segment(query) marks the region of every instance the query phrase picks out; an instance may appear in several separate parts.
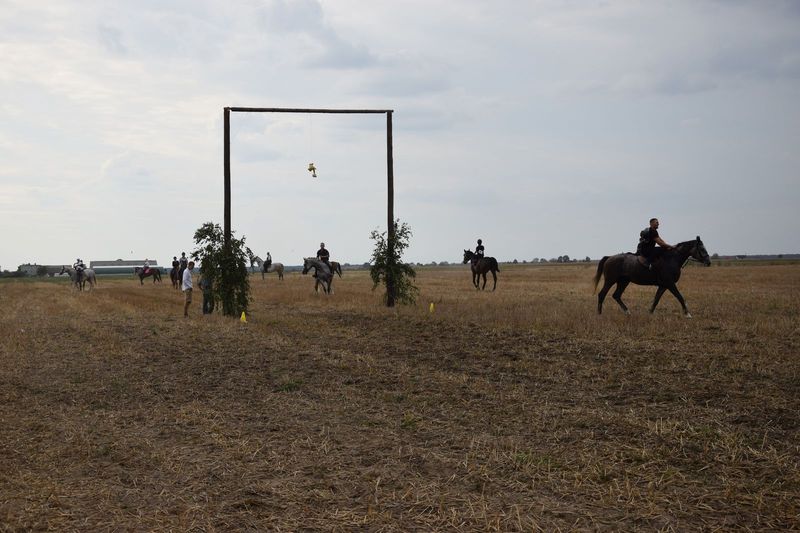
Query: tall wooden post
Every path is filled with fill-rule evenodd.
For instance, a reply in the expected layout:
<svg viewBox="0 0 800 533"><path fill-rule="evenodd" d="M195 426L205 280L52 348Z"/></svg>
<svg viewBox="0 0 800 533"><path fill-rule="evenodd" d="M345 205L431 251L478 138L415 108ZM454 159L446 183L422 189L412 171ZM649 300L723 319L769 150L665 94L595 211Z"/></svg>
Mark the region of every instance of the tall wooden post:
<svg viewBox="0 0 800 533"><path fill-rule="evenodd" d="M224 110L224 245L226 250L230 251L231 239L231 178L230 155L230 113L231 111L229 107L225 107Z"/></svg>
<svg viewBox="0 0 800 533"><path fill-rule="evenodd" d="M393 180L393 152L392 129L392 111L387 111L387 192L388 196L387 203L387 247L388 269L386 274L387 290L387 306L392 308L395 304L395 286L392 268L394 266L395 246L394 193Z"/></svg>

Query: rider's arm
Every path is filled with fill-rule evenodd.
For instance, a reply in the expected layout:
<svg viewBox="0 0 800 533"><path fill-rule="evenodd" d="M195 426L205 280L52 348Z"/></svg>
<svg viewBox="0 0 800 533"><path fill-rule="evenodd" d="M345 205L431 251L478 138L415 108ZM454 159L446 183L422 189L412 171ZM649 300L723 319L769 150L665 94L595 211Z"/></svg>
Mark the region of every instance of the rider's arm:
<svg viewBox="0 0 800 533"><path fill-rule="evenodd" d="M672 248L672 246L668 244L662 239L660 237L656 237L655 240L656 243L660 246L668 249Z"/></svg>

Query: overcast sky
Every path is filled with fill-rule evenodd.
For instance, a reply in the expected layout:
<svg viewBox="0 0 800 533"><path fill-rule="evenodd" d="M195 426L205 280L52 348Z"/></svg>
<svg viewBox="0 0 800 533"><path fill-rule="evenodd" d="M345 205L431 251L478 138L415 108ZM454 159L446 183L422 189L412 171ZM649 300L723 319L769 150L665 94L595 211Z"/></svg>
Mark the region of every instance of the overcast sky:
<svg viewBox="0 0 800 533"><path fill-rule="evenodd" d="M151 258L166 266L174 255L193 250L193 232L205 221L223 222L223 110L224 106L394 109L395 214L415 232L405 258L412 261L456 261L482 237L488 254L506 260L565 255L595 258L635 248L638 234L652 216L660 217L662 237L671 244L701 235L711 253L797 253L800 243L800 1L657 1L283 0L215 1L208 0L64 1L0 0L0 268L14 270L18 264ZM296 265L325 241L337 261L361 264L371 256L370 230L386 228L386 129L384 116L233 114L232 119L233 227L259 255ZM315 180L306 169L312 161L319 170Z"/></svg>

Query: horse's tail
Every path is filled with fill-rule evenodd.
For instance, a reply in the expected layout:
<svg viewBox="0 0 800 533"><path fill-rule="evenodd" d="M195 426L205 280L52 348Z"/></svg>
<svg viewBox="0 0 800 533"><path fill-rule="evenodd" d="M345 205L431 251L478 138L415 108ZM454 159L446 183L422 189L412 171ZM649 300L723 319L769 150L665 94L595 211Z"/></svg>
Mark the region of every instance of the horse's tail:
<svg viewBox="0 0 800 533"><path fill-rule="evenodd" d="M599 261L596 273L594 277L594 291L596 291L597 286L602 275L604 266L606 262L609 258L609 256L605 256Z"/></svg>
<svg viewBox="0 0 800 533"><path fill-rule="evenodd" d="M491 260L491 268L496 271L498 272L500 271L498 261L495 259L497 258L492 257Z"/></svg>

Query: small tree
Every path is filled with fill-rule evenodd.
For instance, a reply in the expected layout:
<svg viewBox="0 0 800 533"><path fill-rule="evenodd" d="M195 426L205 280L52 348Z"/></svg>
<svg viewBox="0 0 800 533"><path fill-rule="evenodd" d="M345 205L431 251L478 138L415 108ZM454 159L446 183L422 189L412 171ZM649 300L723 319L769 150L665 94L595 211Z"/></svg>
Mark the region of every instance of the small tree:
<svg viewBox="0 0 800 533"><path fill-rule="evenodd" d="M371 258L370 276L373 282L373 290L382 282L388 290L384 295L384 302L388 303L389 282L393 284L395 291L395 299L402 304L414 304L419 291L417 287L413 285L412 280L416 275L414 268L409 264L403 263L401 258L404 250L408 247L412 233L410 227L405 223L400 224L398 219L394 224L394 237L392 249L390 250L386 231L381 233L376 229L371 232L370 237L376 243Z"/></svg>
<svg viewBox="0 0 800 533"><path fill-rule="evenodd" d="M226 250L223 231L219 225L211 222L206 222L194 233L194 241L198 247L190 255L199 262L201 275L213 282L215 299L222 304L223 315L236 316L247 310L249 302L249 280L247 267L248 249L245 245L245 237L238 239L231 237L230 250Z"/></svg>

